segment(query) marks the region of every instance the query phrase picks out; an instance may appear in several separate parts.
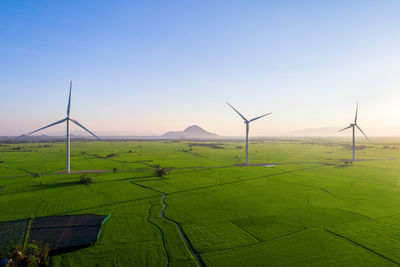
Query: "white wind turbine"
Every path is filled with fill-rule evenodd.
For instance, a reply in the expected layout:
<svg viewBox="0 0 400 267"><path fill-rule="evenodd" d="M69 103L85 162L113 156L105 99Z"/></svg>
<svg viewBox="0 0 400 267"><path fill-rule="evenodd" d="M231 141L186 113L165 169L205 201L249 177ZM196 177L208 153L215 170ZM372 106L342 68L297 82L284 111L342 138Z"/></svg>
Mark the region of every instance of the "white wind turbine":
<svg viewBox="0 0 400 267"><path fill-rule="evenodd" d="M62 123L66 120L66 163L67 163L66 168L66 172L70 174L70 138L69 125L69 121L71 121L80 127L88 132L92 135L99 140L101 139L98 137L90 131L77 121L71 118L70 117L70 109L71 99L72 81L70 81L69 99L68 103L67 112L67 117L63 119L46 126L34 131L26 135L29 135L42 130L53 126Z"/></svg>
<svg viewBox="0 0 400 267"><path fill-rule="evenodd" d="M359 126L357 124L358 106L358 102L357 102L355 118L354 123L352 123L347 127L344 128L338 131L340 132L347 129L352 128L353 145L352 156L352 160L355 161L355 128L357 127L361 133L365 136L365 137L369 142L369 139Z"/></svg>
<svg viewBox="0 0 400 267"><path fill-rule="evenodd" d="M249 128L249 124L254 121L268 115L272 114L273 113L268 113L254 118L249 120L248 120L238 111L231 105L227 102L227 103L233 110L237 112L239 116L243 119L245 124L246 124L246 165L248 165L248 142Z"/></svg>

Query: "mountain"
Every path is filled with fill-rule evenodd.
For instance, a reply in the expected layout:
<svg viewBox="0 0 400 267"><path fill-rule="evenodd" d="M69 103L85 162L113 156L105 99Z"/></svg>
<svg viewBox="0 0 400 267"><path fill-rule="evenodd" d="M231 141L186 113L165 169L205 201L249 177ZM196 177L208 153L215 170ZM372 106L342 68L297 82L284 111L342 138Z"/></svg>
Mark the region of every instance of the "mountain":
<svg viewBox="0 0 400 267"><path fill-rule="evenodd" d="M220 137L217 134L211 133L207 131L196 125L193 125L188 127L182 131L170 131L162 135L161 138L176 139L211 139Z"/></svg>

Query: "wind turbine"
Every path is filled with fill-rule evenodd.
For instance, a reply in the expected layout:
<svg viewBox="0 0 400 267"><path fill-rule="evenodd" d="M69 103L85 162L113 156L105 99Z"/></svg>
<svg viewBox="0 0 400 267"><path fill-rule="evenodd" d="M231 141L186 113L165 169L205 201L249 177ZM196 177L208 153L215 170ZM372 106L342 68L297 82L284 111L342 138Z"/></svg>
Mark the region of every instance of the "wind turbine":
<svg viewBox="0 0 400 267"><path fill-rule="evenodd" d="M249 124L254 121L261 118L271 114L272 113L269 113L256 117L252 119L248 120L237 110L230 104L227 101L227 103L233 110L237 112L239 116L243 119L245 124L246 124L246 165L248 165L248 142L249 128Z"/></svg>
<svg viewBox="0 0 400 267"><path fill-rule="evenodd" d="M352 128L353 143L352 160L353 161L355 161L355 128L358 128L361 133L365 136L365 137L369 142L369 139L359 126L357 124L358 106L358 102L357 102L355 118L354 123L352 123L347 127L344 128L338 131L340 132L347 129Z"/></svg>
<svg viewBox="0 0 400 267"><path fill-rule="evenodd" d="M98 137L90 131L77 121L71 118L70 115L71 94L72 86L72 81L70 81L69 99L68 103L67 112L67 117L63 119L46 126L29 133L29 134L26 135L30 135L37 132L42 130L56 125L62 123L66 120L66 172L70 174L70 138L69 123L70 121L77 125L88 132L92 135L99 140L101 139Z"/></svg>

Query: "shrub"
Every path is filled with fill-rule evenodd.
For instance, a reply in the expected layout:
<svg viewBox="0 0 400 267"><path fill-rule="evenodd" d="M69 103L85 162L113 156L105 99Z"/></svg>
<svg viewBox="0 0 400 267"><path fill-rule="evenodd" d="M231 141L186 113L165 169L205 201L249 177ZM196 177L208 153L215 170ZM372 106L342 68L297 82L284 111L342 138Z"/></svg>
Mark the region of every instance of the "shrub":
<svg viewBox="0 0 400 267"><path fill-rule="evenodd" d="M92 184L94 181L95 180L91 177L90 177L85 174L83 175L81 175L80 178L81 183L87 185Z"/></svg>
<svg viewBox="0 0 400 267"><path fill-rule="evenodd" d="M18 246L12 249L9 255L10 259L6 265L8 267L36 266L46 266L46 262L48 255L50 249L48 244L43 245L45 246L40 246L34 243L30 243L26 247Z"/></svg>
<svg viewBox="0 0 400 267"><path fill-rule="evenodd" d="M117 168L114 167L113 169L113 173L117 172Z"/></svg>
<svg viewBox="0 0 400 267"><path fill-rule="evenodd" d="M382 149L399 149L395 146L391 147L387 145L386 145L382 147L384 148Z"/></svg>

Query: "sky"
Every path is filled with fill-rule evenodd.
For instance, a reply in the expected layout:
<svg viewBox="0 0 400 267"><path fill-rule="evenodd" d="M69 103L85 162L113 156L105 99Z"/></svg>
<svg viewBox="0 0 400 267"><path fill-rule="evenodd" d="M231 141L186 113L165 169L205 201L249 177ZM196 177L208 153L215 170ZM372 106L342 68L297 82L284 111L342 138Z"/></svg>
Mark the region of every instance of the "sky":
<svg viewBox="0 0 400 267"><path fill-rule="evenodd" d="M400 136L400 1L250 1L41 1L22 1L2 0L0 6L0 136L24 134L66 117L69 81L73 80L71 116L98 135L158 135L170 130L181 130L194 124L224 136L239 136L244 134L245 128L241 119L225 102L231 103L246 117L250 118L269 112L273 114L250 124L251 136L269 136L286 135L299 129L327 127L343 128L353 121L356 104L359 100L359 124L369 136ZM65 125L59 125L40 134L63 133ZM340 136L352 135L350 130ZM78 126L71 129L78 132Z"/></svg>

